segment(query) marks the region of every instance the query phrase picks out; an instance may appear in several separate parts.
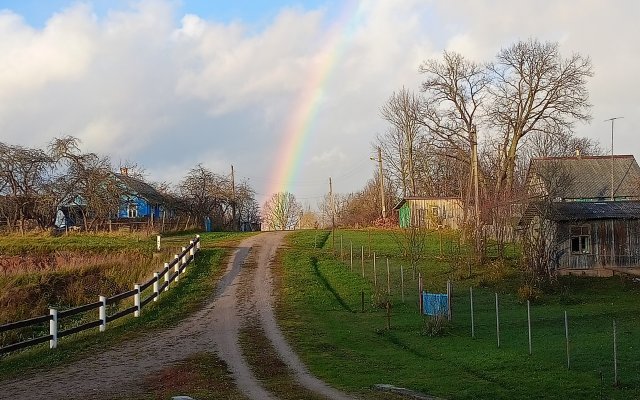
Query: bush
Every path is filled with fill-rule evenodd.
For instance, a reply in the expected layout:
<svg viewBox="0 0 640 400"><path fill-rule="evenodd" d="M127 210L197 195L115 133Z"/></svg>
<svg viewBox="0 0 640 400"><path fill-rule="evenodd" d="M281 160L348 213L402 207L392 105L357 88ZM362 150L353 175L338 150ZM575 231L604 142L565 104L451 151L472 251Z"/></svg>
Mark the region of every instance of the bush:
<svg viewBox="0 0 640 400"><path fill-rule="evenodd" d="M445 336L450 332L451 328L451 324L448 320L446 316L442 315L438 315L424 319L424 322L422 334L426 336L433 337Z"/></svg>
<svg viewBox="0 0 640 400"><path fill-rule="evenodd" d="M521 302L525 302L528 300L532 302L538 301L541 298L543 293L542 290L531 284L528 283L523 285L518 288L518 297Z"/></svg>

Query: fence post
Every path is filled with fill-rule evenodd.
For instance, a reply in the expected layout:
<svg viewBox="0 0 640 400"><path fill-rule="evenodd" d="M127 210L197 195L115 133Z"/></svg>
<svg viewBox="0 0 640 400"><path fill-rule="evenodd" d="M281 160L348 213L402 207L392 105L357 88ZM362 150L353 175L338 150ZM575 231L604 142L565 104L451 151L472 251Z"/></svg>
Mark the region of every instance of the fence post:
<svg viewBox="0 0 640 400"><path fill-rule="evenodd" d="M156 271L154 274L155 281L153 284L153 290L155 295L154 300L154 302L158 301L159 294L159 280L160 278L158 273Z"/></svg>
<svg viewBox="0 0 640 400"><path fill-rule="evenodd" d="M377 281L376 264L376 254L374 251L373 256L373 268L374 282L374 286L377 287Z"/></svg>
<svg viewBox="0 0 640 400"><path fill-rule="evenodd" d="M420 272L418 275L418 291L419 297L418 295L419 309L420 315L423 315L424 312L423 307L423 301L422 294L423 290L422 283L422 276Z"/></svg>
<svg viewBox="0 0 640 400"><path fill-rule="evenodd" d="M353 272L353 245L351 240L350 243L350 271Z"/></svg>
<svg viewBox="0 0 640 400"><path fill-rule="evenodd" d="M190 249L189 254L193 262L195 259L195 242L194 240L190 240Z"/></svg>
<svg viewBox="0 0 640 400"><path fill-rule="evenodd" d="M342 263L344 261L343 244L343 236L341 233L340 240L340 257Z"/></svg>
<svg viewBox="0 0 640 400"><path fill-rule="evenodd" d="M452 293L452 287L451 282L449 279L447 282L447 301L448 317L448 321L451 321L452 317L452 303L451 299Z"/></svg>
<svg viewBox="0 0 640 400"><path fill-rule="evenodd" d="M361 249L361 260L362 274L362 278L366 277L365 276L364 261L364 246L362 246Z"/></svg>
<svg viewBox="0 0 640 400"><path fill-rule="evenodd" d="M180 258L178 254L175 254L174 257L176 261L174 268L174 272L177 273L175 278L175 282L178 282L179 280L179 274L180 262L181 262Z"/></svg>
<svg viewBox="0 0 640 400"><path fill-rule="evenodd" d="M473 297L473 290L471 285L470 287L470 302L471 322L471 328L472 338L476 339L475 338L475 331L474 316Z"/></svg>
<svg viewBox="0 0 640 400"><path fill-rule="evenodd" d="M156 239L157 251L160 251L161 249L161 235L157 235Z"/></svg>
<svg viewBox="0 0 640 400"><path fill-rule="evenodd" d="M531 323L530 304L530 300L527 300L527 308L528 328L528 333L529 351L529 355L533 354L532 353L532 344L531 327Z"/></svg>
<svg viewBox="0 0 640 400"><path fill-rule="evenodd" d="M182 258L182 264L184 267L183 272L186 272L186 270L188 262L188 253L185 253L186 249L186 247L182 247L182 253L184 253L183 257Z"/></svg>
<svg viewBox="0 0 640 400"><path fill-rule="evenodd" d="M404 305L405 300L404 297L404 273L403 266L401 266L401 300Z"/></svg>
<svg viewBox="0 0 640 400"><path fill-rule="evenodd" d="M51 318L49 326L50 330L50 334L52 337L50 340L50 349L54 349L57 347L58 333L58 319L57 310L52 308L49 309L49 310Z"/></svg>
<svg viewBox="0 0 640 400"><path fill-rule="evenodd" d="M99 308L99 319L101 320L101 324L99 327L99 331L103 333L106 329L107 318L106 317L106 306L107 304L106 299L108 299L104 296L99 296L99 300L102 304Z"/></svg>
<svg viewBox="0 0 640 400"><path fill-rule="evenodd" d="M390 271L389 260L387 257L386 261L387 271L387 289L389 297L391 295L390 282Z"/></svg>
<svg viewBox="0 0 640 400"><path fill-rule="evenodd" d="M617 352L617 348L616 327L616 323L614 318L613 323L613 347L614 369L614 385L616 386L618 385L618 381Z"/></svg>
<svg viewBox="0 0 640 400"><path fill-rule="evenodd" d="M500 333L499 314L499 310L498 295L496 291L495 295L495 299L496 317L496 324L497 344L498 349L500 346Z"/></svg>
<svg viewBox="0 0 640 400"><path fill-rule="evenodd" d="M169 290L169 286L170 272L169 263L165 261L164 266L165 272L164 276L164 280L166 284L164 291L165 291Z"/></svg>
<svg viewBox="0 0 640 400"><path fill-rule="evenodd" d="M568 326L568 322L567 311L565 311L564 314L565 333L566 343L566 347L567 365L567 369L570 369L570 348L569 339Z"/></svg>
<svg viewBox="0 0 640 400"><path fill-rule="evenodd" d="M140 296L141 298L140 289L140 285L135 283L134 288L137 291L134 295L134 306L137 308L134 312L134 317L139 317L140 315L141 305Z"/></svg>
<svg viewBox="0 0 640 400"><path fill-rule="evenodd" d="M196 235L197 241L197 250L200 250L201 246L201 244L200 235L198 235L200 234Z"/></svg>

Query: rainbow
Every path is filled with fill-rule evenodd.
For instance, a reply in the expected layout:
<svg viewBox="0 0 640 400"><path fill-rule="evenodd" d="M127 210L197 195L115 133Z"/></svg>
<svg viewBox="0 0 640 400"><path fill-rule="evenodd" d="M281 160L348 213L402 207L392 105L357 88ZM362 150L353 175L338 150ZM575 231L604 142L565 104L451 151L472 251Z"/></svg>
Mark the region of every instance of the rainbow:
<svg viewBox="0 0 640 400"><path fill-rule="evenodd" d="M286 123L283 138L279 147L280 151L275 158L280 161L275 165L269 180L270 186L266 194L269 198L273 193L284 192L291 192L299 172L306 146L316 119L326 84L329 80L338 60L344 51L346 34L357 16L358 1L347 1L337 20L330 29L327 35L327 40L320 53L319 60L311 70L305 86L301 91L296 103L297 106Z"/></svg>

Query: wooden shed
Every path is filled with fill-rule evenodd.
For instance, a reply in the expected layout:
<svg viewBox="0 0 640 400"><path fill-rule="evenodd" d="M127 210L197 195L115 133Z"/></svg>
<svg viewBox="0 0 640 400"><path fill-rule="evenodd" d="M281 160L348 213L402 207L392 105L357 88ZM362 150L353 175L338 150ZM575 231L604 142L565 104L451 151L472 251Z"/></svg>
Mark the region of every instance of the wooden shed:
<svg viewBox="0 0 640 400"><path fill-rule="evenodd" d="M463 219L463 206L460 197L405 197L394 207L394 211L398 212L398 220L401 228L416 227L425 227L431 229L442 227L453 229L460 229Z"/></svg>
<svg viewBox="0 0 640 400"><path fill-rule="evenodd" d="M546 231L552 250L554 267L561 273L576 271L599 271L640 266L640 168L632 155L616 156L578 157L533 159L527 175L528 192L531 199L519 223L521 227L540 227L545 220L552 229Z"/></svg>

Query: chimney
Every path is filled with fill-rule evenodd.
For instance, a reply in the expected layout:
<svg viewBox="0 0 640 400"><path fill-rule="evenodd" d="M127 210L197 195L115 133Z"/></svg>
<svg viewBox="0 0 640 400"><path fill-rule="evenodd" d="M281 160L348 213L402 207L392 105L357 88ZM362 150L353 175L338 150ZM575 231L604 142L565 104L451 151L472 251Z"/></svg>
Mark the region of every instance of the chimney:
<svg viewBox="0 0 640 400"><path fill-rule="evenodd" d="M128 175L128 168L126 167L120 167L120 171L121 175L129 176Z"/></svg>

